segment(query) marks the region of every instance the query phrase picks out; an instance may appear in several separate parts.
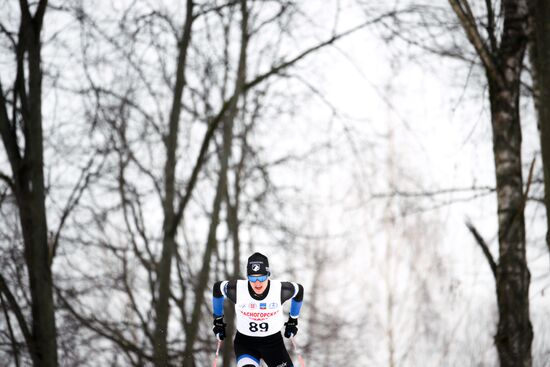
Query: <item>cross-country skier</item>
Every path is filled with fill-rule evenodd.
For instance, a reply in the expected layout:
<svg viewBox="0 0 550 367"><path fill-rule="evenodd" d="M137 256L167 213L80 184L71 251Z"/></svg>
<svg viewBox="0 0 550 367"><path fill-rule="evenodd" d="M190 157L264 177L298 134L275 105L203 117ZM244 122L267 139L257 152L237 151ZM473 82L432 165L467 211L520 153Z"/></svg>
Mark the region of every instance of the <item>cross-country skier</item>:
<svg viewBox="0 0 550 367"><path fill-rule="evenodd" d="M282 327L285 326L284 336L289 338L297 333L298 318L303 300L303 286L293 282L283 282L269 279L270 274L268 258L260 253L255 253L248 258L247 269L248 280L236 280L216 282L213 287L213 309L214 323L213 332L219 340L223 340L225 336L225 324L223 318L223 304L225 296L235 304L237 332L234 341L234 348L237 361L237 367L259 367L261 358L270 367L292 367L293 364L284 344L281 332ZM292 298L288 321L284 324L283 303Z"/></svg>

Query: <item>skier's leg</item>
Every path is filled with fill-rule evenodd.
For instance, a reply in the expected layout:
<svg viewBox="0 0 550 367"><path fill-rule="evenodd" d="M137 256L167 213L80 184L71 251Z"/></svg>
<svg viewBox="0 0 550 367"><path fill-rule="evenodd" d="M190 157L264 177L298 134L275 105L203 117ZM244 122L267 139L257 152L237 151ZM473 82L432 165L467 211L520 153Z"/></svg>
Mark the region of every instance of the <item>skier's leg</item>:
<svg viewBox="0 0 550 367"><path fill-rule="evenodd" d="M247 355L242 355L237 357L237 367L259 367L259 360L254 357Z"/></svg>
<svg viewBox="0 0 550 367"><path fill-rule="evenodd" d="M281 334L279 334L280 338L278 338L261 348L262 356L268 367L292 367L294 366L289 354L286 348Z"/></svg>
<svg viewBox="0 0 550 367"><path fill-rule="evenodd" d="M237 367L259 367L260 363L260 354L253 346L249 344L247 339L243 338L237 333L237 334L234 340L234 349L236 357L237 363Z"/></svg>

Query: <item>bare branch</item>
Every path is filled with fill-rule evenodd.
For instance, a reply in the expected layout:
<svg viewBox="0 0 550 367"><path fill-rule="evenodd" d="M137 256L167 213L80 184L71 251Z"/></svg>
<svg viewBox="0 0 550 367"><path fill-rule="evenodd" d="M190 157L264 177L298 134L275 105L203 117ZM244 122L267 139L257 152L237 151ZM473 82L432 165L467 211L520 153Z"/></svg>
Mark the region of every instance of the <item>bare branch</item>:
<svg viewBox="0 0 550 367"><path fill-rule="evenodd" d="M57 251L61 232L70 214L78 204L85 190L88 186L90 179L97 173L89 172L94 163L95 159L95 154L92 154L92 156L84 168L82 169L81 174L68 199L64 209L63 209L59 224L54 236L50 249L49 260L50 268Z"/></svg>
<svg viewBox="0 0 550 367"><path fill-rule="evenodd" d="M34 17L34 21L35 21L37 25L37 29L41 29L41 25L43 21L44 15L47 8L47 6L48 0L40 0Z"/></svg>
<svg viewBox="0 0 550 367"><path fill-rule="evenodd" d="M447 194L454 193L467 193L479 191L492 192L496 191L495 187L489 186L474 186L470 188L449 188L437 190L429 191L417 192L413 192L401 191L397 190L387 193L375 193L371 196L374 198L401 197L430 197Z"/></svg>
<svg viewBox="0 0 550 367"><path fill-rule="evenodd" d="M532 182L533 178L534 168L536 160L536 156L534 156L532 161L530 165L528 176L528 178L526 188L523 197L523 204L522 211L527 200L530 189Z"/></svg>
<svg viewBox="0 0 550 367"><path fill-rule="evenodd" d="M136 214L134 206L126 196L126 192L128 185L124 176L124 172L125 164L121 162L119 171L118 186L121 203L121 207L123 212L123 216L127 232L130 237L130 243L131 243L135 254L143 266L149 271L153 270L154 257L150 251L144 229L142 228L137 215ZM138 232L143 240L149 256L149 260L145 258L142 252L138 247L135 235L131 225L130 214L128 211L128 207L130 208L132 219L133 217L133 222L136 227Z"/></svg>
<svg viewBox="0 0 550 367"><path fill-rule="evenodd" d="M0 171L0 179L1 179L6 182L13 192L15 192L15 186L13 181L11 177L4 173L5 172Z"/></svg>
<svg viewBox="0 0 550 367"><path fill-rule="evenodd" d="M137 316L140 321L142 330L150 342L154 342L153 336L150 332L145 318L140 311L133 291L128 279L128 262L126 254L122 257L123 267L122 281L124 288L124 290L128 296L133 311Z"/></svg>
<svg viewBox="0 0 550 367"><path fill-rule="evenodd" d="M476 241L481 248L488 262L496 281L497 273L497 265L491 253L487 244L483 238L468 218L465 223L468 228L474 237Z"/></svg>
<svg viewBox="0 0 550 367"><path fill-rule="evenodd" d="M2 23L0 23L0 32L6 36L10 41L11 44L14 49L17 47L17 43L14 37L14 33L9 31L7 28L6 29Z"/></svg>
<svg viewBox="0 0 550 367"><path fill-rule="evenodd" d="M16 317L18 324L23 335L31 355L35 353L34 343L32 335L29 329L28 330L27 322L19 305L15 297L9 288L3 276L0 273L0 290L5 296L10 306L12 311Z"/></svg>
<svg viewBox="0 0 550 367"><path fill-rule="evenodd" d="M124 337L123 333L107 323L101 321L93 316L89 318L84 317L81 312L76 310L67 300L62 294L60 290L56 289L57 296L61 301L64 307L68 310L70 314L78 320L84 327L113 342L121 348L126 353L132 353L150 362L153 360L151 356L147 355L143 349L126 338Z"/></svg>
<svg viewBox="0 0 550 367"><path fill-rule="evenodd" d="M12 123L15 129L16 124L17 102L18 96L21 106L20 112L26 122L29 120L30 110L28 104L28 96L25 81L26 76L24 64L25 60L25 46L27 34L24 29L26 29L22 21L19 29L18 38L19 41L16 46L15 51L17 69L14 83L13 94L14 95L13 100Z"/></svg>
<svg viewBox="0 0 550 367"><path fill-rule="evenodd" d="M26 21L31 21L32 17L30 12L29 9L29 5L27 0L19 0L20 7L22 15L23 20Z"/></svg>
<svg viewBox="0 0 550 367"><path fill-rule="evenodd" d="M497 44L495 32L495 23L494 12L491 0L485 0L487 11L487 26L486 28L489 38L491 50L493 53L497 51Z"/></svg>
<svg viewBox="0 0 550 367"><path fill-rule="evenodd" d="M310 54L332 44L341 39L370 25L377 23L386 18L389 17L395 16L396 11L391 11L353 27L341 33L334 35L330 38L318 44L307 49L292 59L285 61L274 67L270 70L263 74L259 75L253 80L245 84L244 91L249 89L262 82L266 79L293 65Z"/></svg>
<svg viewBox="0 0 550 367"><path fill-rule="evenodd" d="M469 40L474 47L476 51L483 63L488 73L491 77L498 85L503 86L505 83L503 78L495 62L491 53L487 48L480 34L476 24L468 0L448 0L453 10L456 14Z"/></svg>
<svg viewBox="0 0 550 367"><path fill-rule="evenodd" d="M281 16L290 8L291 4L289 3L281 3L279 11L269 18L265 20L253 29L250 31L250 35L252 35L256 34L265 26L276 20L280 19Z"/></svg>
<svg viewBox="0 0 550 367"><path fill-rule="evenodd" d="M4 96L2 85L0 80L0 134L2 138L6 152L10 161L11 167L15 174L21 162L21 157L19 148L17 142L15 131L10 122L7 111L6 100Z"/></svg>
<svg viewBox="0 0 550 367"><path fill-rule="evenodd" d="M12 346L14 360L15 360L16 367L20 367L19 359L19 355L18 344L14 334L9 315L8 310L1 292L0 293L0 303L4 312L4 316L6 320L9 335Z"/></svg>
<svg viewBox="0 0 550 367"><path fill-rule="evenodd" d="M194 20L202 16L211 12L219 12L225 8L234 6L235 5L239 3L239 0L231 0L233 1L228 1L227 3L219 5L209 7L203 6L201 10L197 12L194 16Z"/></svg>
<svg viewBox="0 0 550 367"><path fill-rule="evenodd" d="M171 235L175 232L183 216L184 210L190 199L198 177L198 175L203 166L208 148L215 131L232 104L234 99L237 99L240 93L244 93L274 75L295 64L310 54L336 42L338 40L370 25L376 23L385 18L396 14L392 11L370 20L341 33L333 36L327 40L307 49L295 57L283 62L278 65L273 67L268 71L255 77L254 79L244 84L242 88L234 94L231 98L225 101L217 115L210 121L202 142L200 150L189 181L186 186L185 193L179 205L171 228L168 229Z"/></svg>

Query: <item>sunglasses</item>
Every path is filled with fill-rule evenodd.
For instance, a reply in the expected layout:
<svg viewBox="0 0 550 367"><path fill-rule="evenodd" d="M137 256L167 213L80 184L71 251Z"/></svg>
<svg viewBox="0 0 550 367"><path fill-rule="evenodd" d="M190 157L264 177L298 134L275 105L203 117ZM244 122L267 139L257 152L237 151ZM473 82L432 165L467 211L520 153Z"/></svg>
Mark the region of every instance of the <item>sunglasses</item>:
<svg viewBox="0 0 550 367"><path fill-rule="evenodd" d="M257 281L263 282L268 279L268 275L256 276L250 276L249 274L248 279L249 281L253 283L255 283Z"/></svg>

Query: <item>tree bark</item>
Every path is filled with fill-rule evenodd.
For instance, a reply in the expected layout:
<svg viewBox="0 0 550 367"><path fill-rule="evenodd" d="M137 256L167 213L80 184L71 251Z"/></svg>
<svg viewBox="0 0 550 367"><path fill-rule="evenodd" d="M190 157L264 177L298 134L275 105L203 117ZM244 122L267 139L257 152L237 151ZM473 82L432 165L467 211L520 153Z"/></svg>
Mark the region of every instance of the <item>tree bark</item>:
<svg viewBox="0 0 550 367"><path fill-rule="evenodd" d="M531 346L533 335L529 314L529 295L530 273L527 266L525 232L523 206L524 206L521 157L521 132L518 112L519 88L511 88L500 89L491 87L491 101L493 136L493 146L497 186L497 196L499 235L499 260L496 281L499 316L498 329L495 340L502 367L510 367L515 366L530 367L532 363L531 356Z"/></svg>
<svg viewBox="0 0 550 367"><path fill-rule="evenodd" d="M547 230L546 239L547 247L550 253L550 2L543 0L530 0L531 22L531 43L530 52L531 64L533 69L534 99L537 112L538 126L540 134L544 182L544 202L546 210L547 226Z"/></svg>
<svg viewBox="0 0 550 367"><path fill-rule="evenodd" d="M531 349L533 334L529 313L529 295L530 275L526 259L526 242L524 216L525 199L523 195L523 185L521 155L521 147L522 139L519 108L520 80L528 33L527 2L507 0L503 2L504 15L503 32L500 48L500 56L499 65L503 83L496 82L493 78L489 78L489 85L494 159L496 179L499 233L499 261L497 269L497 301L499 309L499 322L495 340L502 367L530 367L532 363Z"/></svg>
<svg viewBox="0 0 550 367"><path fill-rule="evenodd" d="M531 349L533 334L529 313L529 296L530 274L527 266L524 215L525 198L523 192L521 153L522 138L519 112L520 78L528 35L528 9L526 0L502 0L503 20L501 41L497 50L490 52L481 38L473 15L467 0L449 0L451 5L482 62L488 79L496 181L499 249L499 259L496 274L496 288L499 319L495 341L500 361L501 367L531 367L532 363Z"/></svg>
<svg viewBox="0 0 550 367"><path fill-rule="evenodd" d="M47 0L38 1L34 15L31 14L27 1L20 0L21 23L17 48L17 71L14 89L16 90L15 109L17 97L21 105L21 122L10 121L7 111L7 103L0 83L0 131L9 160L12 172L12 177L23 237L25 258L30 285L32 324L32 345L28 345L34 366L52 367L57 366L57 347L52 285L47 233L48 229L45 205L42 116L41 104L42 100L41 33ZM21 125L24 146L22 153L16 137L17 125ZM28 70L28 77L24 74ZM23 66L26 61L27 67Z"/></svg>

